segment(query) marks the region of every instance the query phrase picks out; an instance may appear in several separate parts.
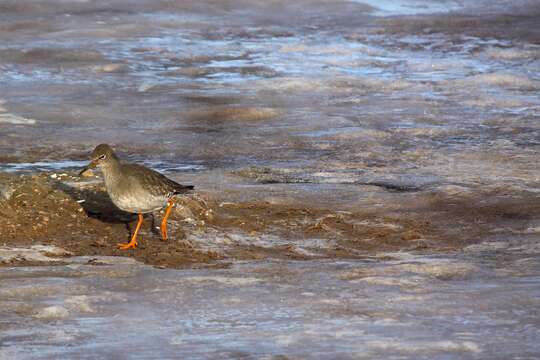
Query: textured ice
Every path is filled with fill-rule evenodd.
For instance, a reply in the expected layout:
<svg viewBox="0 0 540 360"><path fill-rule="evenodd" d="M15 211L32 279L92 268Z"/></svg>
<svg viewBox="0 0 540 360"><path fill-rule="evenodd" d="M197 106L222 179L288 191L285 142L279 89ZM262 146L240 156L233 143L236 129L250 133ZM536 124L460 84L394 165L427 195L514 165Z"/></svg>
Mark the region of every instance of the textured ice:
<svg viewBox="0 0 540 360"><path fill-rule="evenodd" d="M164 358L186 356L197 359L212 359L218 354L229 356L241 353L249 357L260 358L277 354L293 358L334 358L336 354L356 358L462 357L471 354L482 357L512 357L538 353L538 327L527 325L537 321L538 296L531 296L531 288L537 288L540 267L534 259L522 256L524 248L513 250L514 260L501 262L498 248L486 246L481 258L468 255L432 256L403 253L380 254L382 260L306 261L266 261L238 263L227 269L195 270L156 269L124 258L100 257L100 266L90 265L87 258L67 258L68 265L32 268L0 268L3 285L0 295L0 312L3 330L0 336L3 345L0 355L6 357L30 358L25 349L38 350L42 357L85 357L88 348L92 348L92 356L109 357L128 347L141 358ZM22 288L35 289L30 297L15 295ZM150 341L132 343L133 337L142 335ZM518 330L523 336L512 336ZM121 271L125 276L114 276Z"/></svg>
<svg viewBox="0 0 540 360"><path fill-rule="evenodd" d="M354 0L355 2L359 2L371 5L376 9L375 14L383 16L408 15L433 13L442 12L446 12L460 9L462 5L459 1L448 0L433 2L429 2L413 0L398 1L384 0L379 0L375 1L371 0Z"/></svg>
<svg viewBox="0 0 540 360"><path fill-rule="evenodd" d="M9 113L6 105L6 101L0 98L0 125L4 124L17 125L35 125L36 123L35 119L28 118L21 116L15 114Z"/></svg>
<svg viewBox="0 0 540 360"><path fill-rule="evenodd" d="M260 281L259 279L255 278L234 278L228 277L210 276L206 277L200 276L195 276L191 277L188 277L183 280L190 282L212 282L230 286L242 286L251 285L256 283Z"/></svg>
<svg viewBox="0 0 540 360"><path fill-rule="evenodd" d="M36 120L34 119L25 118L23 117L8 113L0 113L0 124L24 125L32 125L36 124Z"/></svg>
<svg viewBox="0 0 540 360"><path fill-rule="evenodd" d="M523 90L536 90L540 88L540 82L534 80L530 78L524 76L511 74L501 73L492 73L488 74L483 74L472 77L467 80L469 82L476 85L482 85L499 86L505 88Z"/></svg>
<svg viewBox="0 0 540 360"><path fill-rule="evenodd" d="M498 48L490 48L485 51L485 54L489 57L494 59L503 60L513 61L520 60L529 60L536 59L540 58L540 49L536 48L525 49L515 48L510 49Z"/></svg>
<svg viewBox="0 0 540 360"><path fill-rule="evenodd" d="M46 320L63 320L69 318L69 314L68 310L63 307L59 306L50 306L42 309L38 311L38 312L35 316L36 318Z"/></svg>
<svg viewBox="0 0 540 360"><path fill-rule="evenodd" d="M71 255L68 251L52 245L34 245L29 248L19 247L0 247L0 263L8 263L14 261L26 261L49 262L57 262L62 261L62 257Z"/></svg>
<svg viewBox="0 0 540 360"><path fill-rule="evenodd" d="M481 352L481 348L476 343L469 341L458 342L454 341L416 342L408 343L377 341L369 341L365 344L369 350L396 350L401 352L419 355L425 354L447 352L470 352L477 353Z"/></svg>

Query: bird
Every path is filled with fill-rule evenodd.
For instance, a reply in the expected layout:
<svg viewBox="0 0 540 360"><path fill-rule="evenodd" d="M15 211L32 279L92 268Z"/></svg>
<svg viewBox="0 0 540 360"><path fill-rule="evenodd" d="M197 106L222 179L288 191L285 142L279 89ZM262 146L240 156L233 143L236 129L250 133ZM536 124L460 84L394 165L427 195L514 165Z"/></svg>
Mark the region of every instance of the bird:
<svg viewBox="0 0 540 360"><path fill-rule="evenodd" d="M108 144L100 144L92 151L90 163L78 174L81 176L90 169L97 168L102 171L106 190L113 204L123 211L137 214L138 220L135 230L129 242L116 244L120 250L137 249L137 235L143 222L143 214L150 213L165 208L160 228L162 240L167 240L167 220L174 205L174 199L176 195L188 193L195 188L191 185L181 185L154 170L138 164L122 162Z"/></svg>

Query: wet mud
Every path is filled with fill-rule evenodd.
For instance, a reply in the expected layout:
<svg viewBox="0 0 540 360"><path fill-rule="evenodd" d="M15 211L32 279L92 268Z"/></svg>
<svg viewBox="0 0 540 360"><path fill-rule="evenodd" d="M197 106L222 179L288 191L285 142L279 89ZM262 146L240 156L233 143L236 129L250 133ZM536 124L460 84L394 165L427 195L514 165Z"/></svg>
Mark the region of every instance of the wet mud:
<svg viewBox="0 0 540 360"><path fill-rule="evenodd" d="M363 258L386 252L405 251L428 253L457 250L493 237L493 224L507 232L519 232L540 221L537 215L540 205L530 201L530 193L508 195L504 189L487 189L478 193L458 192L452 195L434 189L404 193L387 186L365 185L387 194L394 200L402 196L410 199L375 207L358 206L345 209L339 201L324 203L309 197L310 190L297 189L294 194L286 195L291 189L283 189L277 198L272 196L272 191L263 185L251 185L251 191L257 191L257 198L246 197L245 192L226 191L222 193L200 190L191 195L178 197L170 222L170 240L163 241L159 234L160 213L146 215L137 250L118 250L115 244L128 241L136 221L136 216L119 210L112 204L99 178L95 176L80 178L74 173L67 172L60 176L43 173L28 175L3 174L1 181L3 198L0 222L0 234L4 246L29 246L39 244L55 245L75 255L98 256L127 256L155 266L179 267L232 262L238 260L289 259L302 260L328 258ZM11 266L14 262L21 263L25 259L16 259L3 264ZM530 205L524 209L523 204L528 201Z"/></svg>

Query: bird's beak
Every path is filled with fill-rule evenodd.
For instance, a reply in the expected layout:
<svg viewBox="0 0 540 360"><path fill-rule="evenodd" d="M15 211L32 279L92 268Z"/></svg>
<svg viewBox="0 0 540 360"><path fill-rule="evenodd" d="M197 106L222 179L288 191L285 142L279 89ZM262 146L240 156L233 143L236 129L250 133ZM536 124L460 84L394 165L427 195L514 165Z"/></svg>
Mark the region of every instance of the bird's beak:
<svg viewBox="0 0 540 360"><path fill-rule="evenodd" d="M79 176L84 176L82 175L88 171L88 170L96 168L97 164L97 162L96 160L92 160L85 168L80 171Z"/></svg>

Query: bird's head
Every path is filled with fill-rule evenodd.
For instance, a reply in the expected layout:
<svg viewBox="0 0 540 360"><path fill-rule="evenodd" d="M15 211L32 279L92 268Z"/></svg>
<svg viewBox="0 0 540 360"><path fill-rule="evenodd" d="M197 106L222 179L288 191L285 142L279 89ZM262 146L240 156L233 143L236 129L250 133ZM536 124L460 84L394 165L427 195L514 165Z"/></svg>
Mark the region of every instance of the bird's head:
<svg viewBox="0 0 540 360"><path fill-rule="evenodd" d="M93 151L91 155L91 160L89 164L78 174L82 175L89 170L97 167L102 168L110 165L118 160L113 150L109 145L105 144L99 144Z"/></svg>

